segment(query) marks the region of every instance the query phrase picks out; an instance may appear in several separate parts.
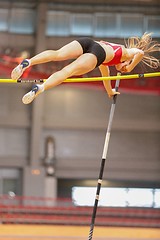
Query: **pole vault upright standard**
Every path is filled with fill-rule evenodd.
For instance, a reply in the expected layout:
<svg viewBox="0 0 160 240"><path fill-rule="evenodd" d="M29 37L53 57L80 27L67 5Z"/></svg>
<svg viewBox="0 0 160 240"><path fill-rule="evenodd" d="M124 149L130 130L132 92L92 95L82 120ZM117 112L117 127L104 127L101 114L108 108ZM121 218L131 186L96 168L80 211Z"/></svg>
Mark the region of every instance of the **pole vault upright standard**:
<svg viewBox="0 0 160 240"><path fill-rule="evenodd" d="M116 94L115 96L113 96L112 104L111 106L109 118L107 131L106 133L104 147L103 151L102 158L99 175L97 186L96 197L95 196L95 201L93 209L91 221L89 235L88 240L92 240L93 233L94 229L96 215L98 204L100 192L102 181L104 169L105 163L107 156L108 149L110 136L113 119L115 108L117 96ZM118 78L120 77L120 74L118 74L118 75L115 86L116 91L118 91L118 89L120 81Z"/></svg>

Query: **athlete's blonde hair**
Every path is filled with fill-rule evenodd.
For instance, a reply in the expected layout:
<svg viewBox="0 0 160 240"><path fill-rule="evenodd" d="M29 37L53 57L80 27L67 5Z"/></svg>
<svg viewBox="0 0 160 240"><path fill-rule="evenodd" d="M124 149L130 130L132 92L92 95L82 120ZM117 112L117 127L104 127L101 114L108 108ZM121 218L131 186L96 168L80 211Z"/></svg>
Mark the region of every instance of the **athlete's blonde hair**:
<svg viewBox="0 0 160 240"><path fill-rule="evenodd" d="M160 65L160 61L155 57L151 55L153 52L157 52L160 51L160 44L157 42L152 40L152 33L147 33L147 32L143 34L141 38L134 36L136 37L130 37L127 42L126 45L127 48L137 48L142 50L143 52L144 50L144 55L142 61L143 63L152 68L158 68Z"/></svg>

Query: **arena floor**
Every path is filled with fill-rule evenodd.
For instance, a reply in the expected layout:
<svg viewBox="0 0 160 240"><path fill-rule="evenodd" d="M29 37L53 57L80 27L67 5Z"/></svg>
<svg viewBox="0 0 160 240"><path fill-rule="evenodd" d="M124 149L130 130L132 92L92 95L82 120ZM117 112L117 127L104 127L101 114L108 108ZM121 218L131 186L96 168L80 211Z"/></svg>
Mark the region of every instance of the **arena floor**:
<svg viewBox="0 0 160 240"><path fill-rule="evenodd" d="M36 225L5 225L1 224L0 227L0 240L70 240L87 240L89 232L89 227L69 226L58 226ZM142 228L131 228L99 227L95 226L92 240L131 240L160 240L160 229L156 229L148 228L150 229Z"/></svg>

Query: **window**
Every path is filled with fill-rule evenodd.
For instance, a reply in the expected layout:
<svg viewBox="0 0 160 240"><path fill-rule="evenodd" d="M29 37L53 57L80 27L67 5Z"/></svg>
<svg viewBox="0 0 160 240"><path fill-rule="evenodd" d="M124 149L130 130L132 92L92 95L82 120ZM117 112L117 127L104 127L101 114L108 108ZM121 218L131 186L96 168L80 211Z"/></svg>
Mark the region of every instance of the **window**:
<svg viewBox="0 0 160 240"><path fill-rule="evenodd" d="M1 168L0 171L0 194L10 195L11 194L12 196L16 195L20 195L21 193L21 171L20 169L8 168Z"/></svg>
<svg viewBox="0 0 160 240"><path fill-rule="evenodd" d="M160 208L160 189L155 189L154 199L154 203L156 208Z"/></svg>
<svg viewBox="0 0 160 240"><path fill-rule="evenodd" d="M128 37L138 35L136 36L141 36L143 34L144 22L144 16L140 14L124 14L124 13L120 15L120 29L119 36L122 37Z"/></svg>
<svg viewBox="0 0 160 240"><path fill-rule="evenodd" d="M107 188L105 187L101 189L100 195L99 206L121 207L150 207L159 208L160 206L160 189L142 188L123 188L109 187ZM74 204L78 206L93 206L96 194L96 188L94 187L78 187L76 186L72 188L72 199Z"/></svg>
<svg viewBox="0 0 160 240"><path fill-rule="evenodd" d="M7 31L8 29L8 13L9 13L8 9L0 9L0 31Z"/></svg>
<svg viewBox="0 0 160 240"><path fill-rule="evenodd" d="M128 206L133 207L152 207L153 203L153 193L152 189L141 189L135 188L131 189L132 188L128 189L127 199L128 203Z"/></svg>
<svg viewBox="0 0 160 240"><path fill-rule="evenodd" d="M74 14L72 15L71 28L71 34L74 35L89 36L93 35L93 15L91 14Z"/></svg>
<svg viewBox="0 0 160 240"><path fill-rule="evenodd" d="M10 22L9 31L14 33L29 34L33 33L34 32L35 20L35 12L33 10L29 9L12 9L11 11L11 15Z"/></svg>
<svg viewBox="0 0 160 240"><path fill-rule="evenodd" d="M62 12L48 11L47 16L46 33L47 36L68 36L69 34L70 15L68 12Z"/></svg>
<svg viewBox="0 0 160 240"><path fill-rule="evenodd" d="M118 18L117 14L113 13L114 14L109 14L97 13L95 16L95 22L96 20L95 26L95 30L94 35L97 37L114 37L118 35L117 29L118 27Z"/></svg>
<svg viewBox="0 0 160 240"><path fill-rule="evenodd" d="M147 19L147 25L146 23L147 27L146 25L147 29L145 29L149 32L153 32L153 36L156 37L160 37L160 27L159 29L160 23L160 17L158 16L148 16Z"/></svg>

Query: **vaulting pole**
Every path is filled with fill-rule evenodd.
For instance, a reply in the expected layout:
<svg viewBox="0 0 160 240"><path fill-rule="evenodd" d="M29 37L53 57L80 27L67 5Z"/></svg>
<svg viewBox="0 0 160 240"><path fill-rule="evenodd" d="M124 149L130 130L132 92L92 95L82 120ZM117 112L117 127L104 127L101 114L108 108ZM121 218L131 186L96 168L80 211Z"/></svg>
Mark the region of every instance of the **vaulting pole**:
<svg viewBox="0 0 160 240"><path fill-rule="evenodd" d="M115 108L117 96L116 94L115 96L113 96L112 104L111 106L109 118L107 131L106 134L104 146L101 163L99 175L97 186L97 188L95 200L91 221L89 235L88 240L92 240L93 233L94 229L96 215L98 204L101 187L103 175L105 163L107 156L108 149L110 136L114 113L115 112ZM118 89L120 81L119 78L120 80L121 75L117 74L117 78L115 86L115 90L118 91Z"/></svg>

